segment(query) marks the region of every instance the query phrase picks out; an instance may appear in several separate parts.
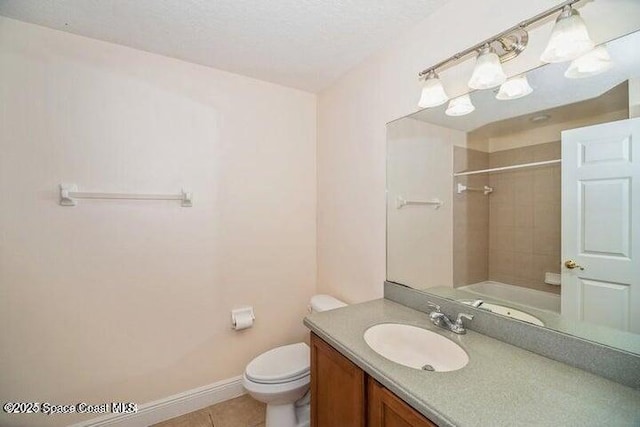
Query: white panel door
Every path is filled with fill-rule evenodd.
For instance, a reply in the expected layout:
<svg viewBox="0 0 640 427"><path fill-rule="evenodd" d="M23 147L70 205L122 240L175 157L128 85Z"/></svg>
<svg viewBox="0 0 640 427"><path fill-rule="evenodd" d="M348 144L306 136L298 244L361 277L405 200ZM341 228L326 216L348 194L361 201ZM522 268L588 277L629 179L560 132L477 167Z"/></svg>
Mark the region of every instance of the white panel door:
<svg viewBox="0 0 640 427"><path fill-rule="evenodd" d="M561 309L564 316L640 334L640 215L640 118L637 118L565 131L562 134L562 247L563 267L562 272Z"/></svg>

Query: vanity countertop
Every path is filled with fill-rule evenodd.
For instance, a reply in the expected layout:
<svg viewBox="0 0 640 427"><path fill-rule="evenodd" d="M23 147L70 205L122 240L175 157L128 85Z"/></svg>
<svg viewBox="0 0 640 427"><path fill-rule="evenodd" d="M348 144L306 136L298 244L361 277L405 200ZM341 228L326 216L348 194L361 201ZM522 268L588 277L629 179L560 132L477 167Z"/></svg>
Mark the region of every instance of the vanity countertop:
<svg viewBox="0 0 640 427"><path fill-rule="evenodd" d="M640 426L640 391L625 386L472 331L464 335L458 335L432 325L426 314L385 299L380 299L333 310L309 315L304 320L305 325L370 375L424 415L440 426L514 426L518 425L555 426ZM375 324L391 322L409 324L437 332L451 339L465 349L470 359L468 365L459 370L450 372L428 372L402 366L380 356L367 345L363 337L364 331Z"/></svg>

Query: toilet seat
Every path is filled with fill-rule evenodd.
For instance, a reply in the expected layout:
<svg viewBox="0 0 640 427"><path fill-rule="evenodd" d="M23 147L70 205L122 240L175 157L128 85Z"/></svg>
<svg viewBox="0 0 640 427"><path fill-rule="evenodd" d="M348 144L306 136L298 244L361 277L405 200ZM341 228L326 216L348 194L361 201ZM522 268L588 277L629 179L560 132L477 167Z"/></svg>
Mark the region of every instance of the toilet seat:
<svg viewBox="0 0 640 427"><path fill-rule="evenodd" d="M260 384L279 384L296 381L308 376L310 371L310 351L307 343L297 343L295 344L277 347L262 354L253 359L247 366L245 372L245 376L249 381Z"/></svg>

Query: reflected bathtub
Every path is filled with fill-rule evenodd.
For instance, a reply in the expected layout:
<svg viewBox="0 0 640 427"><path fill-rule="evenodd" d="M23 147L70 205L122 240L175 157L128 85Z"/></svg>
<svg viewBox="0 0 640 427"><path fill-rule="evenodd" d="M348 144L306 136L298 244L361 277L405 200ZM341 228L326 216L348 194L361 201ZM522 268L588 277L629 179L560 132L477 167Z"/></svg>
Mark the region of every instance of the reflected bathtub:
<svg viewBox="0 0 640 427"><path fill-rule="evenodd" d="M545 310L560 314L561 301L560 295L553 294L546 292L540 291L493 281L486 281L455 288L457 289L477 294L483 296L490 297L542 310Z"/></svg>

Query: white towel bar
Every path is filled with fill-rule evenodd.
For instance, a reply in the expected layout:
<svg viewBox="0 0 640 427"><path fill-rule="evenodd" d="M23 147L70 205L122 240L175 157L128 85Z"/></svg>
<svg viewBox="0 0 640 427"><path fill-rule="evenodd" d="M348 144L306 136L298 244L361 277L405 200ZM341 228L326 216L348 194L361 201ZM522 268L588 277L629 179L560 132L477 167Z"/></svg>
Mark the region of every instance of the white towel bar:
<svg viewBox="0 0 640 427"><path fill-rule="evenodd" d="M403 197L399 196L396 199L396 209L400 209L405 206L410 205L434 205L435 209L439 209L443 204L442 200L436 199L428 200L424 201L406 200Z"/></svg>
<svg viewBox="0 0 640 427"><path fill-rule="evenodd" d="M470 191L479 192L483 192L485 196L493 192L494 190L493 188L485 185L483 188L477 188L469 187L463 184L459 183L457 185L457 192L458 194L462 194L464 192Z"/></svg>
<svg viewBox="0 0 640 427"><path fill-rule="evenodd" d="M141 200L177 200L181 201L181 206L186 207L192 207L192 193L182 190L180 194L142 194L120 193L82 192L77 191L77 185L73 184L60 184L60 197L59 204L62 206L77 206L77 199L118 199Z"/></svg>

